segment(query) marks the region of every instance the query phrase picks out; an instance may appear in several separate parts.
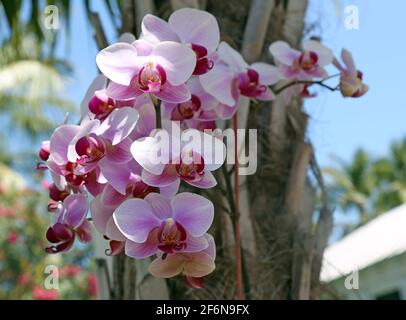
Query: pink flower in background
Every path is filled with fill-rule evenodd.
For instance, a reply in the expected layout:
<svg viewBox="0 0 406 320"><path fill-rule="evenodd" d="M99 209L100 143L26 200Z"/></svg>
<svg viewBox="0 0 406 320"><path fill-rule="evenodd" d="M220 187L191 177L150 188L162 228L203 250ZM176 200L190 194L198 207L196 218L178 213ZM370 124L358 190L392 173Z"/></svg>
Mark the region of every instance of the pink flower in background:
<svg viewBox="0 0 406 320"><path fill-rule="evenodd" d="M37 285L33 288L32 293L33 299L38 300L54 300L58 299L59 295L58 291L54 289L45 289L40 286Z"/></svg>
<svg viewBox="0 0 406 320"><path fill-rule="evenodd" d="M141 176L142 180L149 185L159 187L164 187L174 184L179 185L180 181L182 180L193 186L201 188L210 188L216 185L217 183L212 171L217 170L224 162L226 153L224 143L212 136L194 129L189 129L182 132L179 138L174 131L171 136L166 135L167 131L160 130L156 131L154 136L140 139L134 142L131 147L131 152L134 158L143 168ZM166 159L162 159L156 158L160 150L167 155ZM179 141L179 149L171 143L174 140ZM165 146L170 146L166 150Z"/></svg>
<svg viewBox="0 0 406 320"><path fill-rule="evenodd" d="M93 297L96 297L98 293L98 284L96 275L94 273L90 273L87 277L88 291L89 295Z"/></svg>
<svg viewBox="0 0 406 320"><path fill-rule="evenodd" d="M176 42L168 41L158 43L145 55L138 51L135 46L125 43L120 43L114 44L104 49L97 55L96 60L98 66L102 73L113 82L109 86L106 92L109 97L119 100L125 100L132 99L144 93L151 93L161 100L176 103L185 101L190 99L190 93L185 83L191 76L196 64L194 52L189 48Z"/></svg>
<svg viewBox="0 0 406 320"><path fill-rule="evenodd" d="M0 217L11 218L12 218L15 216L15 212L16 213L14 208L10 208L4 207L0 205Z"/></svg>
<svg viewBox="0 0 406 320"><path fill-rule="evenodd" d="M19 234L15 231L9 231L7 235L6 241L10 244L13 245L11 244L16 244L18 242L19 238Z"/></svg>
<svg viewBox="0 0 406 320"><path fill-rule="evenodd" d="M313 78L323 78L328 75L324 67L333 61L333 55L331 50L316 41L309 40L302 43L303 51L299 51L290 47L289 44L283 41L276 41L270 45L269 50L273 56L280 72L284 79L288 79L309 80Z"/></svg>
<svg viewBox="0 0 406 320"><path fill-rule="evenodd" d="M32 280L31 274L25 273L18 276L17 281L18 285L22 286L26 286L29 285Z"/></svg>
<svg viewBox="0 0 406 320"><path fill-rule="evenodd" d="M61 276L74 277L78 275L82 272L82 268L80 266L76 265L66 265L61 269L60 274Z"/></svg>
<svg viewBox="0 0 406 320"><path fill-rule="evenodd" d="M357 70L352 56L350 52L346 49L342 49L341 56L344 66L340 64L338 60L334 58L333 64L339 69L341 73L340 80L340 91L344 97L359 97L365 94L369 90L368 85L363 83L363 75L361 71Z"/></svg>
<svg viewBox="0 0 406 320"><path fill-rule="evenodd" d="M142 23L142 29L141 40L135 42L136 47L140 46L149 47L143 40L145 40L153 44L157 44L163 41L173 41L185 44L191 48L194 52L196 57L196 64L192 75L201 75L207 73L213 66L217 57L215 52L219 44L220 36L219 26L215 17L207 12L190 8L183 8L172 13L167 22L153 15L149 14L144 17Z"/></svg>
<svg viewBox="0 0 406 320"><path fill-rule="evenodd" d="M280 80L280 76L276 67L265 63L255 63L251 65L247 64L239 53L224 42L221 42L218 50L220 62L215 64L214 68L209 72L200 77L201 84L206 91L213 96L220 102L232 108L231 113L232 115L238 106L241 95L260 100L270 100L274 99L274 95L268 86L273 84Z"/></svg>
<svg viewBox="0 0 406 320"><path fill-rule="evenodd" d="M149 267L150 273L156 277L163 278L168 278L173 277L181 273L186 277L186 281L193 287L200 288L203 284L200 278L205 276L212 272L215 268L214 259L215 261L216 251L213 237L208 234L205 235L208 244L207 248L199 252L195 252L191 253L181 252L165 256L159 256L153 261Z"/></svg>
<svg viewBox="0 0 406 320"><path fill-rule="evenodd" d="M159 194L151 193L143 199L131 199L126 201L115 210L113 217L119 229L127 238L125 249L126 254L135 258L144 258L160 252L171 254L175 252L194 252L204 250L208 245L207 239L204 235L212 223L214 214L214 206L210 201L198 195L190 193L180 193L170 199Z"/></svg>

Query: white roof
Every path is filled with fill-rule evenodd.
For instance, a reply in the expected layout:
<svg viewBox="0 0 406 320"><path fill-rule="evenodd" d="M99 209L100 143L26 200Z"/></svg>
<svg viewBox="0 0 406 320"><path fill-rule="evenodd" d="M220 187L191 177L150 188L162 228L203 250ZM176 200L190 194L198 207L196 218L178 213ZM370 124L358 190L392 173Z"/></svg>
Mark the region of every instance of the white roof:
<svg viewBox="0 0 406 320"><path fill-rule="evenodd" d="M379 216L368 223L349 234L339 241L331 245L325 250L323 258L323 264L320 277L321 281L328 282L353 272L356 270L360 270L379 261L402 253L406 251L406 203Z"/></svg>

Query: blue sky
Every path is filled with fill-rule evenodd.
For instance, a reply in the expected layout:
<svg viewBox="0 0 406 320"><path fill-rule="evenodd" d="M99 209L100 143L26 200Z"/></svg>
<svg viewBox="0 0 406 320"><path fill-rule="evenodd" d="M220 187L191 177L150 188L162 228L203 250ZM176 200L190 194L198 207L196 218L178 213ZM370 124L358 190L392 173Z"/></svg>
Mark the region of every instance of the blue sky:
<svg viewBox="0 0 406 320"><path fill-rule="evenodd" d="M330 155L334 154L344 159L350 159L356 147L363 147L376 155L382 155L386 153L390 142L403 137L406 132L405 120L406 116L406 104L403 94L405 90L404 85L403 73L406 69L406 42L401 34L400 30L406 30L406 22L404 15L406 8L406 2L401 0L377 1L360 0L356 1L312 1L312 9L314 4L323 2L324 6L320 9L320 13L324 13L322 20L322 30L323 42L334 50L338 55L341 47L345 47L351 51L356 61L357 67L363 71L365 82L370 86L370 90L364 97L357 99L344 99L338 94L332 94L328 92L322 92L318 98L307 102L306 106L308 111L312 116L310 124L310 136L315 144L319 160L322 165L328 165L332 163ZM344 25L345 14L344 9L347 4L356 4L359 9L359 30L347 30ZM339 3L338 9L335 3Z"/></svg>

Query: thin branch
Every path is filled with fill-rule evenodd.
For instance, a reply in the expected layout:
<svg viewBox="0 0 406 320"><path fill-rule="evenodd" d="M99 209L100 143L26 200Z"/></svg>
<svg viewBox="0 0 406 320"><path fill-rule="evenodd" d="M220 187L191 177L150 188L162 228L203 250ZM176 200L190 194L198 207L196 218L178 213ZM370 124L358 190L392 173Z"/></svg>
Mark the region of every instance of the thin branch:
<svg viewBox="0 0 406 320"><path fill-rule="evenodd" d="M225 165L224 164L221 168L224 176L225 184L226 182L227 199L229 203L230 208L233 215L235 215L236 211L235 204L233 196L233 190L230 179L230 176Z"/></svg>
<svg viewBox="0 0 406 320"><path fill-rule="evenodd" d="M240 201L239 178L239 172L238 168L239 164L238 159L238 148L237 137L238 117L236 112L233 118L234 140L235 149L234 152L234 182L235 204L235 216L233 217L235 228L235 242L236 256L235 260L236 266L236 296L238 300L244 300L244 295L242 271L242 258L241 245L240 222Z"/></svg>
<svg viewBox="0 0 406 320"><path fill-rule="evenodd" d="M333 87L326 85L324 82L329 79L338 75L333 75L321 80L316 81L308 80L295 80L286 84L279 88L274 90L274 94L278 94L284 90L294 85L301 84L306 84L310 86L315 84L318 85L319 85L331 91L336 91L339 87L340 86Z"/></svg>

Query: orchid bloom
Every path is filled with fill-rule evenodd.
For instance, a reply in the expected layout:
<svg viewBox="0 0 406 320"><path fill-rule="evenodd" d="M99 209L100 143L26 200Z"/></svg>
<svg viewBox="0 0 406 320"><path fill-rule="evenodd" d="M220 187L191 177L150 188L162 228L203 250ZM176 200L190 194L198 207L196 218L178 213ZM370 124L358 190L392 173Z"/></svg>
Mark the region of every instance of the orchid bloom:
<svg viewBox="0 0 406 320"><path fill-rule="evenodd" d="M107 86L108 80L102 73L93 80L86 93L80 105L81 109L81 113L82 119L86 118L103 120L117 107L131 106L134 104L134 100L126 101L115 100L107 95ZM135 37L129 33L125 33L119 37L119 42L129 43L130 44L135 41Z"/></svg>
<svg viewBox="0 0 406 320"><path fill-rule="evenodd" d="M185 125L189 128L194 128L196 129L201 128L202 122L212 122L217 119L230 119L233 114L233 109L221 103L215 98L206 92L203 87L202 87L198 78L192 78L186 83L191 93L191 99L181 103L173 103L163 102L161 106L161 115L164 121L165 120L179 121L182 125Z"/></svg>
<svg viewBox="0 0 406 320"><path fill-rule="evenodd" d="M98 66L101 72L109 79L114 82L108 86L106 93L110 98L120 100L129 100L146 93L152 94L157 98L165 101L177 103L190 99L190 93L185 83L191 76L196 64L195 54L191 49L184 45L171 41L163 41L154 46L150 46L143 52L141 48L131 44L125 43L116 43L104 49L97 55L96 60Z"/></svg>
<svg viewBox="0 0 406 320"><path fill-rule="evenodd" d="M80 241L85 243L91 241L91 224L86 220L86 216L88 209L88 201L86 196L82 194L71 194L64 199L61 205L56 208L54 225L47 230L46 237L53 245L45 249L49 253L56 253L68 250L73 245L76 234Z"/></svg>
<svg viewBox="0 0 406 320"><path fill-rule="evenodd" d="M327 76L327 73L324 67L332 62L333 58L332 51L318 42L313 40L309 40L302 43L303 51L299 51L290 47L285 41L276 41L270 45L269 50L273 56L281 74L286 79L309 80L313 78L323 78Z"/></svg>
<svg viewBox="0 0 406 320"><path fill-rule="evenodd" d="M218 139L206 133L193 129L184 130L179 137L174 132L170 137L166 130L157 130L154 136L144 138L134 141L131 147L131 152L134 158L143 168L141 176L143 181L149 185L159 187L169 186L173 184L178 185L182 180L193 186L201 188L209 188L214 187L217 183L215 178L211 172L218 169L224 162L226 153L224 143ZM157 157L161 150L165 156L161 159ZM179 149L174 146L174 141L179 143ZM170 146L167 150L164 146Z"/></svg>
<svg viewBox="0 0 406 320"><path fill-rule="evenodd" d="M197 282L199 287L203 287L197 280L211 273L215 268L214 259L215 261L216 252L214 240L212 236L208 234L205 234L206 240L208 244L207 248L199 252L195 252L191 253L181 252L165 256L166 255L161 255L152 262L149 267L149 272L156 277L161 278L168 278L173 277L181 273L185 275L187 283L195 288Z"/></svg>
<svg viewBox="0 0 406 320"><path fill-rule="evenodd" d="M339 69L341 73L340 80L340 91L344 97L359 97L365 94L369 90L368 85L363 83L363 75L361 71L357 70L352 56L350 52L346 49L342 49L341 54L341 58L345 66L342 66L338 60L334 58L333 64Z"/></svg>
<svg viewBox="0 0 406 320"><path fill-rule="evenodd" d="M180 193L171 198L155 193L150 193L143 199L131 199L127 200L116 209L113 215L115 223L121 232L127 239L125 247L126 254L135 258L143 258L151 256L159 252L169 255L176 252L198 252L208 248L208 242L205 235L213 220L214 212L214 206L210 201L198 195L190 193Z"/></svg>
<svg viewBox="0 0 406 320"><path fill-rule="evenodd" d="M235 109L237 108L241 95L248 97L266 101L274 99L274 95L269 87L280 79L279 73L276 67L265 63L255 63L251 65L247 64L239 53L224 42L220 42L218 53L220 58L220 62L216 63L212 70L200 77L201 84L206 91L217 99L219 102Z"/></svg>
<svg viewBox="0 0 406 320"><path fill-rule="evenodd" d="M54 173L64 176L69 183L79 186L86 182L86 178L91 171L96 170L100 171L102 180L104 178L114 180L116 179L116 169L132 159L129 151L129 147L132 143L131 139L127 138L134 129L139 116L138 112L134 109L125 106L124 108L116 109L101 123L97 119L85 121L81 126L73 125L63 125L56 129L51 137L50 144L51 156L57 167L53 165Z"/></svg>
<svg viewBox="0 0 406 320"><path fill-rule="evenodd" d="M191 48L195 54L196 64L192 75L201 75L206 73L212 68L217 57L215 52L219 44L220 36L219 26L215 17L209 13L204 11L191 8L183 8L172 13L167 22L153 15L149 14L144 17L142 21L142 30L141 39L155 44L164 41L173 41L185 44Z"/></svg>

